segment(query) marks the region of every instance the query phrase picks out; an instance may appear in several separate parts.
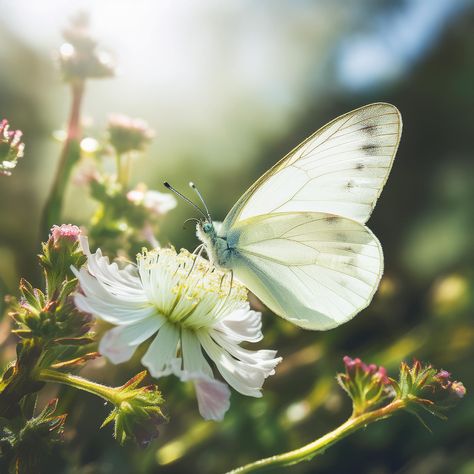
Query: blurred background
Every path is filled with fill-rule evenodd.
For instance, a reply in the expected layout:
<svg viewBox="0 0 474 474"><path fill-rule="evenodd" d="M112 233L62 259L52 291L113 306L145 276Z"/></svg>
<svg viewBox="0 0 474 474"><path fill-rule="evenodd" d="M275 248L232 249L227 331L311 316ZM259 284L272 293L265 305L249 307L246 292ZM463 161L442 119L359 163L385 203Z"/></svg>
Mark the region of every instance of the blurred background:
<svg viewBox="0 0 474 474"><path fill-rule="evenodd" d="M91 396L61 390L64 410L70 409L64 447L52 463L50 472L83 474L176 473L219 473L255 459L301 446L333 428L350 416L350 404L334 380L345 354L386 366L394 376L400 361L415 357L446 369L465 384L469 394L450 415L447 422L429 418L431 433L407 413L351 436L310 462L290 468L295 473L335 473L402 474L474 473L474 402L469 393L473 385L474 329L471 316L474 310L474 158L474 4L471 0L248 1L197 0L180 2L143 0L7 2L0 0L0 116L24 132L26 151L12 177L0 179L0 273L2 292L16 294L20 275L38 284L37 254L39 217L53 178L61 147L52 134L65 126L70 105L69 91L61 80L53 58L68 18L80 8L90 12L93 34L114 57L119 69L116 78L88 82L84 105L84 132L101 140L109 113L121 113L145 119L157 134L148 153L134 162L132 180L161 191L163 179L182 189L191 179L199 185L215 218L221 221L234 202L257 177L316 129L338 115L375 100L393 103L402 111L404 129L394 168L369 224L383 245L386 260L384 280L371 306L349 323L328 333L307 333L265 312L263 347L276 348L284 358L275 375L266 382L263 399L250 399L233 392L231 408L222 424L201 421L192 389L171 378L160 381L171 420L147 451L117 446L108 428L96 430L109 409ZM182 202L165 217L159 241L192 250L197 243L191 227L184 231L182 222L194 212ZM96 206L83 187L69 185L64 222L86 224ZM122 384L138 367L132 363L115 368L103 361L86 368L87 376L112 384ZM0 334L5 359L14 358L14 344L9 338L7 317L2 319Z"/></svg>

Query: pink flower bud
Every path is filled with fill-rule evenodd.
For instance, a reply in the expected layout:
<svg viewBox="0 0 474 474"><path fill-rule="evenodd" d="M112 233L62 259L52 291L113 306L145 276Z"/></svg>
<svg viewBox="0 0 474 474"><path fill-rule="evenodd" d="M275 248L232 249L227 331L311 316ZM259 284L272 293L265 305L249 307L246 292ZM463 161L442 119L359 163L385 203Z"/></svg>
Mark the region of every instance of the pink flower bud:
<svg viewBox="0 0 474 474"><path fill-rule="evenodd" d="M81 230L76 225L68 224L63 224L60 226L54 225L51 230L51 238L53 239L53 243L55 247L59 246L61 241L64 240L71 242L77 242L80 234L81 234Z"/></svg>
<svg viewBox="0 0 474 474"><path fill-rule="evenodd" d="M345 374L338 374L337 379L339 383L352 399L354 414L360 414L370 410L379 405L388 397L391 396L390 388L391 382L384 367L373 364L366 364L359 358L352 359L346 355L343 359L346 370Z"/></svg>
<svg viewBox="0 0 474 474"><path fill-rule="evenodd" d="M390 380L387 375L387 371L385 368L385 367L380 366L376 372L375 371L374 378L375 378L385 385L389 385L391 383Z"/></svg>

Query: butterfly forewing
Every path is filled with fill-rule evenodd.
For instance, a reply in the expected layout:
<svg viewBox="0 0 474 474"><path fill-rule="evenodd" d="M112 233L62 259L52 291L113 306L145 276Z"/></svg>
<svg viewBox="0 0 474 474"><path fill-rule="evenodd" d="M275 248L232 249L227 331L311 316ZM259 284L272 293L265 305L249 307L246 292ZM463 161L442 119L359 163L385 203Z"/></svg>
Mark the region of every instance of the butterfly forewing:
<svg viewBox="0 0 474 474"><path fill-rule="evenodd" d="M341 216L364 223L368 220L388 176L399 142L402 124L399 112L392 104L376 103L352 111L334 120L316 132L291 152L258 180L238 201L224 221L223 232L229 230L236 222L260 215L283 212L324 212Z"/></svg>

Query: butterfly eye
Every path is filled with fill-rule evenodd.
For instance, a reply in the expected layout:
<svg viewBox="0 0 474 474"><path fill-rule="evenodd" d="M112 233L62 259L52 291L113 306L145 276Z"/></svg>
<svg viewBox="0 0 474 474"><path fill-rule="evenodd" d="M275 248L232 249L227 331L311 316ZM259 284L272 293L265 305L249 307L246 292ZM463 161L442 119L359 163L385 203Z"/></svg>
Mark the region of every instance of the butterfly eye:
<svg viewBox="0 0 474 474"><path fill-rule="evenodd" d="M212 229L212 224L210 223L204 223L203 227L203 231L206 233L209 233Z"/></svg>

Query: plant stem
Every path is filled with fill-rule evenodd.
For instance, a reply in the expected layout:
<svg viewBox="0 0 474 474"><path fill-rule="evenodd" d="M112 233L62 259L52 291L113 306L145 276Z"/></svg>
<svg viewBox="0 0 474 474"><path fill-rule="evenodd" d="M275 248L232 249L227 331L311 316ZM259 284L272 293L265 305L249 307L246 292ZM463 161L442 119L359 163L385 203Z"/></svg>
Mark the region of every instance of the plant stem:
<svg viewBox="0 0 474 474"><path fill-rule="evenodd" d="M13 366L6 370L0 380L0 418L14 418L20 415L21 411L20 401L24 396L37 392L42 388L43 384L34 378L34 373L42 354L42 347L36 340L30 339L22 342L19 352L18 358Z"/></svg>
<svg viewBox="0 0 474 474"><path fill-rule="evenodd" d="M123 160L123 156L115 150L116 166L117 170L116 175L117 173L117 177L116 179L118 183L123 184L123 182L124 176L123 178L124 173Z"/></svg>
<svg viewBox="0 0 474 474"><path fill-rule="evenodd" d="M397 399L382 408L356 416L350 417L347 421L331 432L312 442L302 447L295 450L265 458L235 469L226 474L238 474L254 472L277 466L287 466L298 463L305 460L309 460L316 455L321 454L329 447L355 431L372 423L389 417L399 410L406 406L406 401Z"/></svg>
<svg viewBox="0 0 474 474"><path fill-rule="evenodd" d="M116 405L121 402L121 398L118 393L114 388L110 387L90 381L81 377L49 369L42 369L37 377L39 381L48 382L54 382L64 384L80 390L86 391L104 399Z"/></svg>
<svg viewBox="0 0 474 474"><path fill-rule="evenodd" d="M71 84L72 96L72 105L68 124L67 135L64 143L54 181L43 211L40 230L40 237L42 241L47 238L49 230L53 224L59 224L64 197L65 190L73 167L80 157L80 140L81 136L80 117L81 105L84 92L85 82L82 80L77 80Z"/></svg>
<svg viewBox="0 0 474 474"><path fill-rule="evenodd" d="M131 161L132 157L131 157L130 153L122 154L116 151L116 156L117 178L117 182L122 186L122 190L125 191L128 189L131 171Z"/></svg>

